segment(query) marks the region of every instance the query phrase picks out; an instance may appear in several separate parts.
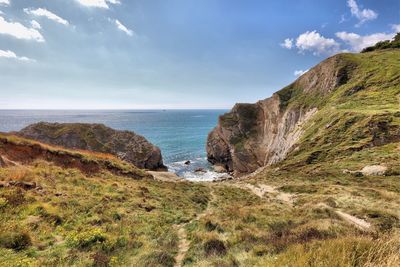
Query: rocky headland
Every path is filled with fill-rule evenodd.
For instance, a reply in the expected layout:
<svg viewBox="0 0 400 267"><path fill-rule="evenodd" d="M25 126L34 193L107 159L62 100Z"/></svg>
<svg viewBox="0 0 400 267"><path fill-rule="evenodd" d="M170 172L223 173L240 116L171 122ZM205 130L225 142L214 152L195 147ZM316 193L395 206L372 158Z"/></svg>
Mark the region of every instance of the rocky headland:
<svg viewBox="0 0 400 267"><path fill-rule="evenodd" d="M74 149L86 150L104 153L109 153L142 169L157 170L166 170L166 167L164 166L160 149L149 142L142 136L130 131L118 131L101 124L69 123L53 123L42 122L30 125L15 134L27 138L42 142L48 144Z"/></svg>
<svg viewBox="0 0 400 267"><path fill-rule="evenodd" d="M230 112L220 116L218 124L209 134L207 142L207 150L208 160L219 170L223 169L237 176L253 172L259 168L277 163L285 159L289 153L296 151L302 146L306 131L318 123L327 133L315 133L315 136L329 136L335 139L334 132L327 132L342 119L348 119L350 114L368 104L366 100L373 99L377 86L376 79L381 79L382 100L392 93L393 81L382 79L380 69L367 69L370 55L363 53L361 54L339 54L325 60L300 77L290 85L275 93L269 98L259 101L254 104L236 104ZM398 126L394 125L389 126L390 115L374 112L364 118L366 124L358 126L369 128L365 134L365 138L371 138L369 145L380 145L398 140L400 135ZM374 61L380 64L386 64L385 57L394 56L399 52L393 51L387 51L372 55ZM353 121L344 122L343 129L360 120L362 116L358 115ZM385 132L389 134L380 143L377 133ZM315 151L316 154L326 154L330 149L326 149L327 145L335 143L325 142L325 151ZM314 147L310 146L303 150L312 151ZM321 120L328 120L323 126ZM347 115L340 111L348 111ZM349 106L353 105L356 109ZM375 104L371 101L371 105Z"/></svg>

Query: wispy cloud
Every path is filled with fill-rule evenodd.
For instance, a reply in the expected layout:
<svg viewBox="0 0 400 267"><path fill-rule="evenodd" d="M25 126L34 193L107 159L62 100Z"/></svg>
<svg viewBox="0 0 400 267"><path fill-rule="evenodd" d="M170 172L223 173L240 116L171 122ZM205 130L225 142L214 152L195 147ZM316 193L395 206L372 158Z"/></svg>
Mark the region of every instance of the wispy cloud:
<svg viewBox="0 0 400 267"><path fill-rule="evenodd" d="M124 25L117 19L113 19L109 18L109 21L115 24L118 29L123 32L129 36L133 36L134 32L130 29L129 29Z"/></svg>
<svg viewBox="0 0 400 267"><path fill-rule="evenodd" d="M300 53L310 52L314 55L318 56L324 54L333 54L339 51L340 44L335 41L335 40L330 38L326 38L316 31L308 31L301 34L297 37L295 44L296 47ZM281 44L284 48L290 49L294 46L293 43L293 39L286 39L283 44Z"/></svg>
<svg viewBox="0 0 400 267"><path fill-rule="evenodd" d="M295 70L294 72L294 76L298 77L306 73L307 71L308 73L308 69L306 70Z"/></svg>
<svg viewBox="0 0 400 267"><path fill-rule="evenodd" d="M6 6L10 5L10 1L8 0L0 0L0 5L5 5Z"/></svg>
<svg viewBox="0 0 400 267"><path fill-rule="evenodd" d="M0 34L3 34L12 36L18 39L33 40L39 42L45 42L44 38L40 32L33 28L29 28L17 22L10 22L6 21L3 17L0 16Z"/></svg>
<svg viewBox="0 0 400 267"><path fill-rule="evenodd" d="M281 46L285 48L290 49L293 47L293 39L288 38L286 39L285 39L283 43L280 44Z"/></svg>
<svg viewBox="0 0 400 267"><path fill-rule="evenodd" d="M396 33L400 32L400 24L392 24L391 26L392 30L396 32Z"/></svg>
<svg viewBox="0 0 400 267"><path fill-rule="evenodd" d="M109 9L109 4L115 4L113 5L120 4L121 4L120 0L75 0L78 2L82 5L89 7L95 7L100 8Z"/></svg>
<svg viewBox="0 0 400 267"><path fill-rule="evenodd" d="M41 27L40 23L35 20L32 20L31 23L32 28L37 29L41 29Z"/></svg>
<svg viewBox="0 0 400 267"><path fill-rule="evenodd" d="M24 11L25 13L36 16L41 17L45 17L48 19L67 26L69 25L69 22L66 20L57 15L50 11L46 9L42 8L35 9L31 9L25 8Z"/></svg>
<svg viewBox="0 0 400 267"><path fill-rule="evenodd" d="M370 9L360 9L360 8L355 0L348 0L347 3L350 9L352 16L356 17L359 21L357 25L356 23L356 27L358 27L362 25L364 23L368 21L376 19L378 17L378 13Z"/></svg>
<svg viewBox="0 0 400 267"><path fill-rule="evenodd" d="M14 59L16 60L29 62L33 62L36 61L27 57L20 57L16 55L13 51L7 50L0 50L0 58Z"/></svg>

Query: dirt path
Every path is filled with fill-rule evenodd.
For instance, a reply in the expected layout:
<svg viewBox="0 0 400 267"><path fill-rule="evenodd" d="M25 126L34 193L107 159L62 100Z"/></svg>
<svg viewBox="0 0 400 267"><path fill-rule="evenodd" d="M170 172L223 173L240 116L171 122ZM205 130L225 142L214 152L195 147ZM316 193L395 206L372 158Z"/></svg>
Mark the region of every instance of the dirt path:
<svg viewBox="0 0 400 267"><path fill-rule="evenodd" d="M260 184L256 186L252 184L244 183L234 183L236 184L231 184L242 189L249 190L254 194L261 198L262 198L267 194L271 195L276 199L292 206L295 195L293 194L282 192L271 186L263 184Z"/></svg>
<svg viewBox="0 0 400 267"><path fill-rule="evenodd" d="M187 224L181 224L176 226L178 234L178 238L179 242L178 247L178 252L175 258L175 262L176 262L174 266L177 267L183 266L182 265L182 263L186 255L186 254L190 247L190 242L187 238L186 228L185 230L185 228Z"/></svg>
<svg viewBox="0 0 400 267"><path fill-rule="evenodd" d="M371 224L368 222L362 219L356 217L344 212L337 210L334 212L343 220L353 225L362 230L367 231L371 229Z"/></svg>
<svg viewBox="0 0 400 267"><path fill-rule="evenodd" d="M295 195L293 194L282 192L271 186L263 184L256 185L245 183L236 183L231 185L233 185L242 189L248 190L262 199L267 193L271 195L276 199L288 204L292 207ZM338 210L333 210L340 218L348 223L353 225L358 228L364 231L368 231L371 230L372 225L368 222L364 220L351 215L345 212Z"/></svg>
<svg viewBox="0 0 400 267"><path fill-rule="evenodd" d="M190 221L186 223L176 225L175 227L177 230L179 243L178 244L178 252L175 258L175 267L181 267L186 254L190 247L190 242L187 237L187 235L186 226L194 221L199 220L211 212L210 207L210 203L215 199L215 195L211 185L210 188L210 195L211 197L207 204L207 206L204 210L204 211L198 214L195 218Z"/></svg>

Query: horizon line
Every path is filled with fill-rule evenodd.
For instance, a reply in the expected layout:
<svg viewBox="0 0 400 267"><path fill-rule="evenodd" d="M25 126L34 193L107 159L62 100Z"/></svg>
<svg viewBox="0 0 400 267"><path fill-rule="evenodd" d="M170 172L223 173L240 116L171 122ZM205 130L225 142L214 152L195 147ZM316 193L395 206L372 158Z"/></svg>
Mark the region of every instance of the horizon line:
<svg viewBox="0 0 400 267"><path fill-rule="evenodd" d="M55 111L53 110L62 111L96 111L100 110L119 111L140 110L162 110L160 111L167 110L228 110L232 108L125 108L121 109L109 108L72 108L66 109L60 108L62 109L52 108L5 108L7 109L0 108L0 111L6 111L23 110L27 110L48 111Z"/></svg>

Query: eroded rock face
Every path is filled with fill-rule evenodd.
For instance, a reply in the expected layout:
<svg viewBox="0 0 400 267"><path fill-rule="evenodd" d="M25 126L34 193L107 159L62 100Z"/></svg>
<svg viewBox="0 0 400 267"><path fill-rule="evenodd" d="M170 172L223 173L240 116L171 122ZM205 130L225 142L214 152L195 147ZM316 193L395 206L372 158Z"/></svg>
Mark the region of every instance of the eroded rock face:
<svg viewBox="0 0 400 267"><path fill-rule="evenodd" d="M303 132L302 125L308 121L316 112L317 108L281 111L279 105L280 103L278 95L274 95L273 97L259 102L253 105L243 104L238 104L228 113L220 117L218 125L208 136L207 149L208 159L212 164L223 165L228 172L232 172L236 175L253 172L260 167L278 162L284 159L287 154L298 140Z"/></svg>
<svg viewBox="0 0 400 267"><path fill-rule="evenodd" d="M207 142L207 153L209 162L215 165L223 165L227 171L237 175L250 173L261 167L279 162L294 148L304 131L303 127L307 122L318 110L318 100L329 94L341 85L347 82L349 73L352 66L344 64L339 56L335 56L326 60L309 71L298 79L292 84L266 99L253 104L236 104L231 111L221 116L217 126L209 134ZM292 99L300 94L310 98L310 103L291 103Z"/></svg>
<svg viewBox="0 0 400 267"><path fill-rule="evenodd" d="M53 145L62 146L67 148L87 150L115 155L121 159L131 163L140 168L154 170L165 169L163 163L160 149L149 142L142 136L129 131L118 131L101 124L65 123L52 123L40 122L29 126L16 133L20 136Z"/></svg>

